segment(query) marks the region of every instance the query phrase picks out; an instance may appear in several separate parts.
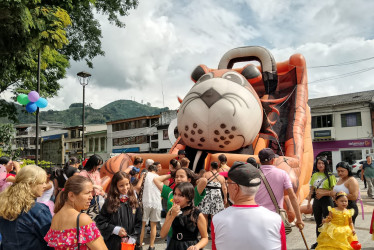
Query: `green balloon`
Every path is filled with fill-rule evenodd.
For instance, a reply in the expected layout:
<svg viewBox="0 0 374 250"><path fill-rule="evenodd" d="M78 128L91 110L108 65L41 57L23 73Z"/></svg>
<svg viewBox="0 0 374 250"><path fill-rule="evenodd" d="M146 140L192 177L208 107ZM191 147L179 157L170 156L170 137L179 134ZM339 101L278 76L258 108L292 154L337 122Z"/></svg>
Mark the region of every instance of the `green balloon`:
<svg viewBox="0 0 374 250"><path fill-rule="evenodd" d="M17 96L17 100L21 105L25 105L29 103L30 102L27 95L25 94L21 94Z"/></svg>

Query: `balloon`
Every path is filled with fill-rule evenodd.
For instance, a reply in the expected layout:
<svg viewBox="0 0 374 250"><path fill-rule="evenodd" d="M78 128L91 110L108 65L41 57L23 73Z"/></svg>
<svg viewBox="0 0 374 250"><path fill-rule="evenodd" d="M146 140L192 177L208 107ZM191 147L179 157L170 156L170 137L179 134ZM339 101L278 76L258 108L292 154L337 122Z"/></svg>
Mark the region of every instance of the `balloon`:
<svg viewBox="0 0 374 250"><path fill-rule="evenodd" d="M29 102L26 106L26 111L30 113L34 113L37 109L37 105L33 102Z"/></svg>
<svg viewBox="0 0 374 250"><path fill-rule="evenodd" d="M30 102L36 102L39 98L39 93L35 91L31 91L28 95L28 100L29 98Z"/></svg>
<svg viewBox="0 0 374 250"><path fill-rule="evenodd" d="M35 103L37 106L37 107L41 108L45 108L48 104L48 101L44 98L40 97Z"/></svg>
<svg viewBox="0 0 374 250"><path fill-rule="evenodd" d="M17 101L22 105L27 105L29 102L28 96L25 94L21 94L17 96Z"/></svg>

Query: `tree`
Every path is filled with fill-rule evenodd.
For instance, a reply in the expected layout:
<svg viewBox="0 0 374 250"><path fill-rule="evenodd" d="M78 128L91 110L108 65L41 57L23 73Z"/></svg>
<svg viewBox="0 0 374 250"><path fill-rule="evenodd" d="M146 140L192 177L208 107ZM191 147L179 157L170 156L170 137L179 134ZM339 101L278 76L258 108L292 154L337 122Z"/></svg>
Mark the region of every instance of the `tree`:
<svg viewBox="0 0 374 250"><path fill-rule="evenodd" d="M76 61L85 60L90 68L92 65L92 59L99 55L104 55L101 46L101 34L100 23L94 16L95 11L107 16L108 20L120 28L126 26L119 17L128 15L128 10L137 6L137 0L67 0L63 1L47 0L1 0L0 5L0 94L11 88L15 98L17 94L29 92L36 89L37 75L37 62L38 52L41 51L41 95L46 98L56 95L61 86L57 81L65 77L70 58ZM14 121L14 117L7 111L16 109L12 103L0 102L0 117L7 117Z"/></svg>
<svg viewBox="0 0 374 250"><path fill-rule="evenodd" d="M15 131L13 125L11 124L0 124L0 148L3 154L10 155L12 151L12 140L14 139L14 135Z"/></svg>

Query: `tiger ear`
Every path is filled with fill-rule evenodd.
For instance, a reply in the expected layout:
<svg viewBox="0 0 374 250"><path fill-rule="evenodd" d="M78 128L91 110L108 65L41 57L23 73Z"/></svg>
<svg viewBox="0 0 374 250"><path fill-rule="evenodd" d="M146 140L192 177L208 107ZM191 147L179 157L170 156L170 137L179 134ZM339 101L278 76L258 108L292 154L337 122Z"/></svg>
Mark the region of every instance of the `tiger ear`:
<svg viewBox="0 0 374 250"><path fill-rule="evenodd" d="M191 76L192 81L196 83L202 75L203 75L211 71L206 65L200 65L196 67L192 73Z"/></svg>
<svg viewBox="0 0 374 250"><path fill-rule="evenodd" d="M260 71L255 65L250 64L243 67L241 74L252 84L258 82L262 80L262 75Z"/></svg>

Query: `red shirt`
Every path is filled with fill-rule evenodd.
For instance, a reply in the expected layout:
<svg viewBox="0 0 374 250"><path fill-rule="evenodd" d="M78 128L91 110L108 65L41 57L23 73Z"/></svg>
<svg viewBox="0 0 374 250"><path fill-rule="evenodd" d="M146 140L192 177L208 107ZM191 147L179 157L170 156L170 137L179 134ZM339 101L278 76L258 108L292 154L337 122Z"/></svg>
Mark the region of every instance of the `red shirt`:
<svg viewBox="0 0 374 250"><path fill-rule="evenodd" d="M10 175L11 176L15 177L16 175L15 174L7 173L6 177L7 179Z"/></svg>

